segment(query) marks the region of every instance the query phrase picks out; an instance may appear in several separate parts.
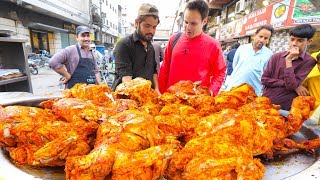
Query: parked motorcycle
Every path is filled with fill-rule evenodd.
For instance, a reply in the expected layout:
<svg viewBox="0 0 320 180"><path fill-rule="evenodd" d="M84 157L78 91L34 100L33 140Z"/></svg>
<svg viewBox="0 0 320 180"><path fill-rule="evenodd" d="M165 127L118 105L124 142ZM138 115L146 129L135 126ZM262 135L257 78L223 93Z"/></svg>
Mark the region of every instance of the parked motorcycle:
<svg viewBox="0 0 320 180"><path fill-rule="evenodd" d="M38 67L36 63L30 60L28 60L29 67L30 71L31 74L36 75L38 74Z"/></svg>
<svg viewBox="0 0 320 180"><path fill-rule="evenodd" d="M44 50L40 50L39 53L40 54L30 53L28 56L28 60L30 60L34 62L39 68L45 67L49 67L49 61L51 57L50 53L48 51Z"/></svg>

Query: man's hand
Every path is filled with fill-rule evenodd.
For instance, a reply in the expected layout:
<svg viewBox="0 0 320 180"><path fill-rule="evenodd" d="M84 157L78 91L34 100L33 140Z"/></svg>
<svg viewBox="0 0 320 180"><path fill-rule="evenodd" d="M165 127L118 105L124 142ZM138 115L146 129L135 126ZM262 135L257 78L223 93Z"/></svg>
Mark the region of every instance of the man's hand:
<svg viewBox="0 0 320 180"><path fill-rule="evenodd" d="M69 73L65 75L63 79L60 83L61 84L67 84L70 79L71 79L71 75Z"/></svg>
<svg viewBox="0 0 320 180"><path fill-rule="evenodd" d="M288 51L288 53L286 57L287 60L291 60L296 59L299 57L300 51L299 53L299 48L297 47L291 47Z"/></svg>
<svg viewBox="0 0 320 180"><path fill-rule="evenodd" d="M159 89L157 87L155 90L160 98L161 94L162 95Z"/></svg>
<svg viewBox="0 0 320 180"><path fill-rule="evenodd" d="M309 96L309 91L303 86L301 85L295 90L298 95L301 96Z"/></svg>

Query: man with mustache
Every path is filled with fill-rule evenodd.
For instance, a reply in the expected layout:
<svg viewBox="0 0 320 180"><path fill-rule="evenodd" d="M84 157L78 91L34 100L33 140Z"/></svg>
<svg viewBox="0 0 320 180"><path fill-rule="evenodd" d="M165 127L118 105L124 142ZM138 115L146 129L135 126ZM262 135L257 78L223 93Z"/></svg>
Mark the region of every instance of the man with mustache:
<svg viewBox="0 0 320 180"><path fill-rule="evenodd" d="M289 31L290 36L288 44L289 44L289 49L285 51L274 54L271 58L263 74L261 82L264 86L263 95L269 98L273 104L277 104L281 106L283 110L290 110L293 99L298 96L309 96L309 91L301 84L307 76L310 71L315 67L316 63L315 59L309 55L306 51L307 46L311 43L316 30L315 28L308 24L303 24L293 28Z"/></svg>
<svg viewBox="0 0 320 180"><path fill-rule="evenodd" d="M152 86L159 94L158 83L158 77L156 68L157 66L155 59L155 52L151 42L156 31L156 28L160 21L159 20L158 10L155 5L147 4L142 4L138 11L138 16L135 20L135 25L136 29L134 33L128 36L121 39L117 44L114 51L115 59L115 66L116 78L112 86L113 91L121 82L126 82L131 80L137 77L141 77L148 80L152 81Z"/></svg>
<svg viewBox="0 0 320 180"><path fill-rule="evenodd" d="M64 77L64 79L61 83L66 85L66 88L72 88L76 83L97 84L101 84L101 78L97 64L91 49L90 48L91 41L90 36L90 29L85 26L78 26L76 29L76 36L78 43L75 45L69 46L64 49L58 53L57 53L50 59L49 64L51 68Z"/></svg>
<svg viewBox="0 0 320 180"><path fill-rule="evenodd" d="M203 32L203 28L206 24L208 20L209 7L206 1L202 0L195 0L187 2L184 12L184 32L181 34L179 33L172 36L169 41L168 46L165 51L164 60L162 66L160 67L159 80L159 85L161 93L165 92L170 86L182 80L189 80L193 82L198 81L202 81L201 85L208 87L215 96L218 93L224 79L225 75L226 64L222 52L220 43L219 43L211 37ZM177 39L178 36L181 35L179 39Z"/></svg>
<svg viewBox="0 0 320 180"><path fill-rule="evenodd" d="M268 61L272 55L272 51L268 48L266 46L270 39L274 31L273 27L269 25L263 25L258 28L255 33L253 39L253 43L246 44L239 46L234 56L233 61L233 71L231 75L229 80L226 85L226 90L230 90L231 88L239 85L243 83L247 83L254 88L257 95L261 95L262 91L261 77L266 66Z"/></svg>

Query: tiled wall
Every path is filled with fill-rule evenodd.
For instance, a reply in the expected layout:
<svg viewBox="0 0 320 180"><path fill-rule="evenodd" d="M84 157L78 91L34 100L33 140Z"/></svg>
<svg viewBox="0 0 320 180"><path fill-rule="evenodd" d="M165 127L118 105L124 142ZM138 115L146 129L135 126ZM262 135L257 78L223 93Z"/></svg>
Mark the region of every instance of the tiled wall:
<svg viewBox="0 0 320 180"><path fill-rule="evenodd" d="M284 51L288 49L289 34L289 30L278 30L280 31L276 31L273 35L270 42L270 47L269 47L272 51L274 53L281 52L279 51Z"/></svg>
<svg viewBox="0 0 320 180"><path fill-rule="evenodd" d="M241 45L244 44L250 43L249 42L249 37L242 37L244 38L239 38L238 41Z"/></svg>
<svg viewBox="0 0 320 180"><path fill-rule="evenodd" d="M284 51L288 49L289 31L290 30L279 30L275 32L271 38L270 42L270 46L269 47L272 51L274 53L281 52L279 51ZM242 37L244 38L239 38L238 41L241 44L245 44L249 43L249 37Z"/></svg>

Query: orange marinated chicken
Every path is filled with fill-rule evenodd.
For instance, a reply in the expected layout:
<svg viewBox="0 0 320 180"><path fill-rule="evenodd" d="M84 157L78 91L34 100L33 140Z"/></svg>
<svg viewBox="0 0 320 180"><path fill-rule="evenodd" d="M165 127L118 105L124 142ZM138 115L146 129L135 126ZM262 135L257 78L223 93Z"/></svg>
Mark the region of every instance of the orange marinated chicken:
<svg viewBox="0 0 320 180"><path fill-rule="evenodd" d="M5 116L0 116L0 125L1 131L6 133L1 134L0 137L1 145L5 147L9 152L12 159L21 164L28 164L32 166L63 166L65 163L65 159L67 156L82 155L89 152L90 148L86 132L82 132L80 134L76 131L76 127L67 122L59 120L56 116L52 114L50 110L33 107L15 106L8 106L0 110L2 115L5 114ZM82 127L87 127L82 122L76 125Z"/></svg>
<svg viewBox="0 0 320 180"><path fill-rule="evenodd" d="M135 110L127 110L109 118L108 120L103 122L97 132L97 137L94 148L88 155L73 157L67 159L65 171L67 175L67 179L98 179L107 177L112 170L113 179L119 179L121 174L125 177L137 177L150 171L153 172L164 172L167 163L174 150L173 146L161 146L155 147L157 145L166 141L162 132L158 129L152 116L146 113ZM157 174L150 174L145 176L155 179L159 177L159 173ZM135 158L138 162L132 161L127 161L126 158ZM151 150L147 148L153 147ZM128 166L132 168L127 169Z"/></svg>
<svg viewBox="0 0 320 180"><path fill-rule="evenodd" d="M70 122L82 120L90 121L95 122L106 119L106 117L116 114L116 111L111 109L111 110L101 106L97 106L90 102L91 101L86 101L81 99L71 98L62 98L57 101L52 105L52 109L53 113L63 118L67 121Z"/></svg>
<svg viewBox="0 0 320 180"><path fill-rule="evenodd" d="M135 152L127 152L117 156L113 165L112 172L112 180L135 179L156 180L163 176L165 172L172 155L179 149L175 144L165 144L162 145L151 147L147 149Z"/></svg>
<svg viewBox="0 0 320 180"><path fill-rule="evenodd" d="M248 84L243 84L236 87L234 87L229 91L224 91L219 94L216 96L215 97L215 107L217 110L218 111L229 108L236 109L245 104L250 102L256 97L254 89Z"/></svg>
<svg viewBox="0 0 320 180"><path fill-rule="evenodd" d="M150 102L157 103L158 99L158 95L156 91L155 90L151 88L151 81L138 77L128 82L120 83L122 84L118 85L114 93L116 97L116 99L122 99L120 98L127 99L131 99L137 101L139 105L142 105L148 102Z"/></svg>
<svg viewBox="0 0 320 180"><path fill-rule="evenodd" d="M105 84L104 83L100 85L88 84L81 84L77 83L79 84L75 84L71 89L65 90L64 95L65 98L75 98L84 100L88 100L92 101L93 104L104 106L107 106L112 103L112 101L108 95L109 94L111 93L111 89Z"/></svg>
<svg viewBox="0 0 320 180"><path fill-rule="evenodd" d="M285 137L298 131L314 106L314 99L310 97L297 97L293 102L290 114L286 119L278 113L279 106L271 104L269 98L256 96L252 87L247 84L240 85L227 92L222 92L213 98L209 89L201 86L199 82L182 81L170 87L167 92L160 96L151 88L151 82L141 78L137 78L131 81L120 84L112 96L106 95L110 90L104 86L88 85L78 85L67 92L67 97L43 102L40 106L46 109L32 108L0 107L0 138L0 146L4 146L9 152L11 157L18 162L35 166L59 166L65 164L66 179L157 179L161 178L176 179L263 179L264 173L264 166L256 156L262 154L272 156L275 151L287 151L293 149L313 149L319 147L320 140L316 139L303 142L296 142Z"/></svg>
<svg viewBox="0 0 320 180"><path fill-rule="evenodd" d="M199 82L192 83L191 81L181 81L173 85L168 88L168 92L164 93L160 98L160 102L164 105L177 104L182 104L190 106L197 110L200 116L205 116L215 112L216 111L215 106L215 100L210 94L210 90L207 88L202 86L201 87Z"/></svg>

